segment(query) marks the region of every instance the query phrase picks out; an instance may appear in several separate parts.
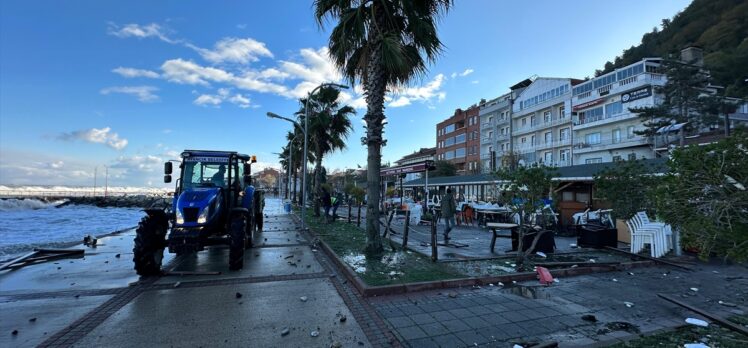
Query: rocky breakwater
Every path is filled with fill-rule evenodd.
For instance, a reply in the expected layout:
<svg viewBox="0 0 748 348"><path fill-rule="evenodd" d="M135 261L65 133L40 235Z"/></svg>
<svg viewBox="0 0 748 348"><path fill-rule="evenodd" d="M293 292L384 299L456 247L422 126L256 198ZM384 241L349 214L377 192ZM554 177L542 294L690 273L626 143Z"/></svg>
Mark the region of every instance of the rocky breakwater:
<svg viewBox="0 0 748 348"><path fill-rule="evenodd" d="M140 195L128 195L126 196L94 197L73 197L69 198L63 203L57 206L58 208L68 205L92 205L100 207L119 207L142 208L166 208L171 206L172 198L168 196Z"/></svg>

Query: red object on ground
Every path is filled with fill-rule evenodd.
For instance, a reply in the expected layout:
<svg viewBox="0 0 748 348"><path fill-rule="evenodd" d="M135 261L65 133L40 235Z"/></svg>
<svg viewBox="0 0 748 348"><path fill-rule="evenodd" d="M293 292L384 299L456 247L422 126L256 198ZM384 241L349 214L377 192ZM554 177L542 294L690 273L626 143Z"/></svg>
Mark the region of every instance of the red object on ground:
<svg viewBox="0 0 748 348"><path fill-rule="evenodd" d="M553 283L554 281L552 276L548 269L543 267L537 267L537 271L539 279L541 284L545 285L549 285Z"/></svg>

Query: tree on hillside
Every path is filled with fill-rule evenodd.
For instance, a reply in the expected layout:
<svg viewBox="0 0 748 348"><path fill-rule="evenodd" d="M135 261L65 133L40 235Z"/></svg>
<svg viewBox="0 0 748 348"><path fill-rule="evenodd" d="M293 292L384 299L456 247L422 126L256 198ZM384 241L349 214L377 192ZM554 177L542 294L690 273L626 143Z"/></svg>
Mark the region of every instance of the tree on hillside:
<svg viewBox="0 0 748 348"><path fill-rule="evenodd" d="M442 160L438 160L434 162L435 169L430 176L435 177L451 176L455 176L457 172L457 166L451 162Z"/></svg>
<svg viewBox="0 0 748 348"><path fill-rule="evenodd" d="M340 92L336 87L322 87L310 105L308 125L308 138L315 159L314 180L314 188L312 192L315 194L314 205L315 216L320 216L320 209L319 198L321 194L321 184L326 181L326 175L322 171L322 163L324 156L335 151L347 148L345 142L353 127L349 118L357 112L350 106L339 104L338 100ZM301 107L296 114L299 118L299 124L303 124L306 113L306 97L299 100Z"/></svg>
<svg viewBox="0 0 748 348"><path fill-rule="evenodd" d="M380 254L383 250L379 227L380 176L381 148L385 143L383 135L385 121L384 108L384 98L388 88L404 85L427 72L426 61L433 62L443 47L437 35L436 20L453 5L451 0L425 0L415 1L393 0L314 0L315 16L321 27L328 16L335 22L329 41L330 56L335 64L351 82L361 81L366 96L367 112L364 117L367 136L361 140L368 148L367 210L366 219L367 243L366 252Z"/></svg>

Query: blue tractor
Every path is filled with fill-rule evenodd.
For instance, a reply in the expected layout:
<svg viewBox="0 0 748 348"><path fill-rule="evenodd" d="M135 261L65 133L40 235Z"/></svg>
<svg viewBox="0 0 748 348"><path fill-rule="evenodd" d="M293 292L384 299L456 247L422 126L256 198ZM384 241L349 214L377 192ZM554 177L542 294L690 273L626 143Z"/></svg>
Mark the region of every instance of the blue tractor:
<svg viewBox="0 0 748 348"><path fill-rule="evenodd" d="M218 245L229 245L229 269L236 270L243 268L245 250L253 245L253 232L262 230L264 198L262 191L256 190L251 184L251 164L257 161L255 157L233 152L193 150L186 150L181 154L180 177L177 181L171 208L165 209L146 209L146 215L139 224L134 242L134 267L137 273L142 276L160 275L164 249L168 248L169 252L181 255L204 250L205 246ZM168 183L172 181L172 162L166 162L164 169L164 182Z"/></svg>

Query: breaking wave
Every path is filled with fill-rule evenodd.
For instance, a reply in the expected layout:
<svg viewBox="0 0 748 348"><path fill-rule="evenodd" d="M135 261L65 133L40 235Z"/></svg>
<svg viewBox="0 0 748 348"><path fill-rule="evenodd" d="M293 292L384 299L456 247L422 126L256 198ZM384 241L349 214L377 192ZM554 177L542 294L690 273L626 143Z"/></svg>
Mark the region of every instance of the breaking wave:
<svg viewBox="0 0 748 348"><path fill-rule="evenodd" d="M52 208L56 206L65 202L64 200L50 201L49 202L33 199L2 199L0 202L0 211L11 211L30 210L34 210Z"/></svg>

